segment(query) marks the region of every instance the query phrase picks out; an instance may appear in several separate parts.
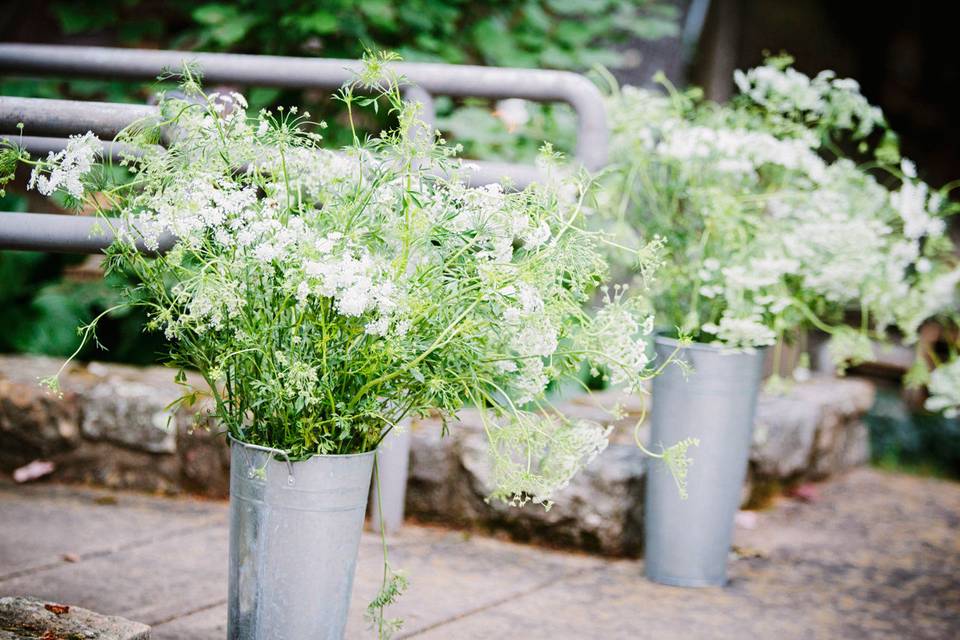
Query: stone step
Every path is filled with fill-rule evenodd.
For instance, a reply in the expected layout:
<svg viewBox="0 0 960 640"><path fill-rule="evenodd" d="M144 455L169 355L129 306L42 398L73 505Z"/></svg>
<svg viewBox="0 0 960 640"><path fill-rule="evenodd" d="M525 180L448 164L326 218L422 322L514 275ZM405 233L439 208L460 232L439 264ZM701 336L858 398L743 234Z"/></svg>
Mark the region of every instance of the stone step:
<svg viewBox="0 0 960 640"><path fill-rule="evenodd" d="M644 474L668 472L646 456L634 445L634 427L648 413L641 400L614 393L601 393L558 405L564 415L610 423L609 410L617 404L626 416L615 422L610 446L561 491L549 511L534 506L522 509L484 500L491 490L484 431L477 411L462 411L459 422L449 425L449 434L442 438L439 420L414 421L406 512L420 520L491 532L504 532L515 540L574 548L609 555L637 555L641 547ZM868 433L860 418L873 405L874 387L865 380L818 378L793 386L783 395L762 394L758 404L748 483L744 490L744 505L770 493L770 487L825 478L869 461ZM646 442L648 425L640 424L640 439ZM707 455L694 449L690 456Z"/></svg>
<svg viewBox="0 0 960 640"><path fill-rule="evenodd" d="M83 608L24 597L0 597L0 640L52 640L56 639L87 640L150 640L150 627L115 616L105 616Z"/></svg>
<svg viewBox="0 0 960 640"><path fill-rule="evenodd" d="M228 494L228 451L222 435L194 427L194 416L186 409L171 413L167 408L184 390L173 382L173 371L157 367L143 368L95 363L74 366L62 378L63 395L59 398L39 387L36 380L55 371L60 363L56 359L22 356L0 356L0 470L7 472L38 458L54 462L53 479L82 482L119 489L135 489L169 494L194 493L223 498ZM440 420L414 420L406 510L413 518L471 529L502 532L517 540L531 541L613 555L635 555L640 549L644 474L659 471L634 445L634 425L648 413L648 397L605 392L590 396L580 395L556 404L566 416L611 423L611 409L618 408L610 446L562 492L549 512L535 506L519 509L484 501L491 488L483 429L476 411L464 410L443 439ZM783 484L824 478L869 460L868 437L860 418L873 404L874 388L864 380L823 376L799 383L780 394L762 394L759 402L748 484L744 490L744 502L755 502ZM647 438L646 424L640 424L640 438Z"/></svg>

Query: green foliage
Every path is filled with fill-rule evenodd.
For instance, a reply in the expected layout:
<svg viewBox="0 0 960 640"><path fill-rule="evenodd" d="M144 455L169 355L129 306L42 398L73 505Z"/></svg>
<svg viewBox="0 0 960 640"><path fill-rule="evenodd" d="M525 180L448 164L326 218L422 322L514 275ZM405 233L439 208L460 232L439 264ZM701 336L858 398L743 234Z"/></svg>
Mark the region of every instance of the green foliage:
<svg viewBox="0 0 960 640"><path fill-rule="evenodd" d="M111 33L124 46L141 46L144 42L165 48L356 59L368 48L396 51L407 60L520 67L586 70L597 65L616 68L623 64L623 54L614 47L629 38L655 39L677 34L679 16L675 6L662 0L510 0L480 4L463 0L414 0L402 3L385 0L299 0L216 2L174 1L154 4L143 0L76 0L56 2L50 5L64 35ZM545 140L568 153L572 148L564 139L570 137L569 115L534 106L530 107L537 115L523 131L509 132L489 112L493 110L489 102L474 102L468 113L441 120L456 141L465 143L468 156L500 160L530 159ZM156 90L148 84L133 85L101 80L0 82L0 92L6 95L65 96L140 103ZM311 92L257 88L246 95L254 109L285 103L299 104L331 120L336 112L323 95ZM351 144L339 128L333 128L326 138L333 147ZM364 129L374 132L386 125L382 118L368 117Z"/></svg>
<svg viewBox="0 0 960 640"><path fill-rule="evenodd" d="M121 295L118 289L126 284L117 276L89 281L63 281L64 268L80 263L84 258L80 256L18 251L0 251L0 304L4 309L4 330L0 334L0 352L23 352L65 357L73 353L81 342L76 327L117 303ZM141 334L147 317L141 313L132 312L115 315L102 323L98 336L102 350L90 343L78 354L81 359L95 359L143 364L155 362L160 345L159 339ZM28 200L18 193L9 192L0 198L0 217L3 211L26 211Z"/></svg>
<svg viewBox="0 0 960 640"><path fill-rule="evenodd" d="M872 463L885 469L960 479L960 419L922 412L916 413L910 412L895 390L882 388L878 390L876 402L864 420L869 430Z"/></svg>
<svg viewBox="0 0 960 640"><path fill-rule="evenodd" d="M543 142L548 141L559 151L570 154L574 149L576 125L576 115L568 105L544 105L522 101L505 101L493 110L487 101L471 99L459 106L449 99L440 98L436 102L438 128L448 134L451 139L462 145L464 156L472 158L480 158L522 163L533 163L538 156ZM520 121L512 122L509 113L504 113L510 106L519 111Z"/></svg>
<svg viewBox="0 0 960 640"><path fill-rule="evenodd" d="M0 251L0 303L4 308L4 330L0 336L0 352L22 352L67 357L82 343L76 328L122 299L118 287L124 284L119 277L78 282L62 280L62 269L80 260L76 257L29 252ZM84 360L94 359L142 364L156 363L160 345L159 340L142 334L146 319L143 313L130 312L113 315L101 324L97 335L99 347L92 343L86 345L77 356Z"/></svg>
<svg viewBox="0 0 960 640"><path fill-rule="evenodd" d="M184 0L153 4L144 0L75 0L50 4L63 35L94 34L114 35L119 44L197 50L358 59L366 48L393 50L408 60L521 67L585 70L597 65L620 67L624 56L611 47L632 37L653 39L677 34L677 8L663 0L510 0L492 3L477 3L464 0L413 0L399 4L390 0L278 0L270 3L257 0L200 3ZM150 84L132 85L112 81L86 80L25 82L13 80L0 82L3 95L32 95L38 97L95 97L111 101L143 101L151 91ZM317 94L256 88L247 95L254 109L282 103L296 103L329 116ZM329 141L336 146L351 143L334 133ZM549 138L535 139L533 148ZM375 132L383 123L370 125Z"/></svg>
<svg viewBox="0 0 960 640"><path fill-rule="evenodd" d="M690 446L699 446L700 442L698 438L687 438L678 442L665 450L662 455L662 459L671 473L677 486L681 499L685 499L688 497L687 484L687 477L692 460L686 454Z"/></svg>
<svg viewBox="0 0 960 640"><path fill-rule="evenodd" d="M400 630L403 623L402 619L385 617L385 609L397 602L399 598L408 588L409 582L405 574L401 571L395 571L385 561L383 583L379 592L367 606L364 617L370 629L376 632L379 639L387 640Z"/></svg>
<svg viewBox="0 0 960 640"><path fill-rule="evenodd" d="M918 178L915 165L898 154L881 112L860 93L857 83L826 70L811 78L794 70L785 56L734 76L740 92L725 106L704 100L697 90L680 92L661 77L666 93L614 86L609 103L613 163L595 208L623 244L664 238L668 255L653 291L659 323L691 333L698 340L739 348L771 345L810 325L833 335L829 351L838 367L873 359L871 339L883 340L888 330L896 327L907 342L915 340L919 327L930 318L956 327L960 264L947 234L947 219L957 211L949 199L955 184L935 191ZM931 406L952 406L960 401L948 392L960 374L959 367L930 375L938 396ZM875 157L859 166L843 148L852 144ZM843 325L847 310L859 309L862 325L856 328ZM879 158L897 159L895 164L884 164Z"/></svg>
<svg viewBox="0 0 960 640"><path fill-rule="evenodd" d="M673 5L659 0L507 0L500 2L480 3L463 0L410 0L401 4L390 0L295 0L215 2L200 3L178 0L159 4L138 0L83 0L53 3L52 8L65 35L113 30L125 45L148 39L167 46L281 55L317 54L327 57L360 58L365 47L395 50L407 59L506 66L586 69L596 64L617 67L623 56L609 47L630 37L657 38L677 34L677 11Z"/></svg>

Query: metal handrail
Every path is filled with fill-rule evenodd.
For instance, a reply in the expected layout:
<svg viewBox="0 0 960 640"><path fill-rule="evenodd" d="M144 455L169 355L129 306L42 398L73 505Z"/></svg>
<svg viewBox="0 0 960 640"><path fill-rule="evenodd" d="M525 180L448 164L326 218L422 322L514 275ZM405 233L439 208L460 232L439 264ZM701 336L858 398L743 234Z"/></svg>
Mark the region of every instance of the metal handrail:
<svg viewBox="0 0 960 640"><path fill-rule="evenodd" d="M49 75L96 77L115 79L152 80L165 71L181 69L185 64L198 64L206 81L247 85L292 88L336 88L351 80L361 68L361 63L354 60L170 51L26 44L0 44L0 74ZM602 94L588 79L576 73L561 71L423 63L401 63L393 64L394 69L428 94L463 97L506 98L515 97L541 102L566 102L572 106L578 117L578 137L575 155L587 169L598 170L606 163L608 154L608 131Z"/></svg>
<svg viewBox="0 0 960 640"><path fill-rule="evenodd" d="M20 75L57 75L152 80L167 70L182 68L185 64L198 64L207 82L294 88L336 88L354 78L362 63L348 60L47 45L0 44L0 73ZM423 102L426 122L434 122L432 94L494 98L518 97L535 101L559 101L571 104L578 116L577 158L586 169L597 170L607 162L608 132L602 96L597 88L584 77L570 72L420 63L394 63L394 69L414 84L405 90L405 98ZM0 97L0 133L13 134L21 122L29 135L15 138L32 153L45 153L62 149L66 141L63 136L90 131L108 140L131 123L159 116L157 106L79 101ZM94 218L31 213L9 214L0 214L0 249L15 249L91 253L102 251L113 241L113 234ZM478 185L509 179L516 186L525 186L542 175L534 165L472 160L468 183ZM108 144L104 153L115 157L122 149L122 145ZM172 240L167 238L161 250Z"/></svg>
<svg viewBox="0 0 960 640"><path fill-rule="evenodd" d="M31 153L41 155L66 147L67 139L60 137L90 130L99 137L109 140L133 123L160 119L159 107L132 104L0 96L0 130L9 131L23 124L23 130L40 135L19 137L13 134L2 134L0 137L15 143ZM514 186L524 187L542 176L536 166L492 161L470 160L465 162L464 178L468 184L475 186L502 181L507 177ZM126 146L119 143L107 143L105 154L116 159Z"/></svg>
<svg viewBox="0 0 960 640"><path fill-rule="evenodd" d="M93 254L100 253L112 244L116 236L115 231L126 231L126 224L119 219L92 216L13 212L2 212L0 216L0 248L10 250L39 251L61 253ZM149 254L170 250L176 239L168 232L160 236L156 251L146 247L142 241L137 242L137 250ZM142 237L142 233L134 229L131 233L136 237Z"/></svg>
<svg viewBox="0 0 960 640"><path fill-rule="evenodd" d="M10 97L0 97L0 126L4 133L14 133L23 122L24 132L31 135L64 136L92 131L97 136L109 140L132 122L149 118L158 113L155 106L99 102Z"/></svg>

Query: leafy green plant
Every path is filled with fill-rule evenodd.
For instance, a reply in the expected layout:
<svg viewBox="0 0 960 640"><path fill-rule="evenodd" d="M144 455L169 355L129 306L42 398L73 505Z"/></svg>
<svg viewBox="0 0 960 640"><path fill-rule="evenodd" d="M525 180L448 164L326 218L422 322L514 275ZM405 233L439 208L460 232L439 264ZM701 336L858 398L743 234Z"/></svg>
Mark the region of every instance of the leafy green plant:
<svg viewBox="0 0 960 640"><path fill-rule="evenodd" d="M492 105L486 101L471 99L457 106L450 99L437 99L437 127L462 147L464 156L468 157L531 164L538 158L542 145L548 141L557 151L568 154L575 149L576 115L568 105L539 104L517 99L504 100Z"/></svg>
<svg viewBox="0 0 960 640"><path fill-rule="evenodd" d="M117 39L122 45L139 46L145 42L165 48L356 59L367 47L391 49L410 60L519 67L585 70L599 64L614 68L623 65L625 55L615 46L631 38L654 39L677 34L679 14L674 4L660 0L511 0L493 3L470 3L463 0L416 0L400 4L386 0L281 0L269 3L252 0L198 3L179 0L158 4L137 0L80 0L50 3L63 36L99 34ZM520 132L508 131L491 114L496 108L488 102L474 101L464 110L442 107L451 117L441 119L441 126L474 157L508 160L532 158L544 140L567 152L568 116L550 107L529 106L534 120ZM39 81L4 81L0 86L5 95L65 96L139 102L148 98L154 87L96 80ZM297 103L332 120L336 109L315 93L254 87L246 96L255 109L282 103ZM351 142L333 128L327 142L337 147ZM374 132L386 125L381 118L373 118L367 129Z"/></svg>
<svg viewBox="0 0 960 640"><path fill-rule="evenodd" d="M319 147L319 135L300 128L310 119L293 108L247 118L243 95L204 95L188 69L182 90L194 101L163 100L164 126L177 126L178 135L166 150L156 146L152 127L134 126L121 139L141 152L122 161L129 173L99 169L100 142L91 134L74 137L64 151L38 162L21 155L21 161L34 166L30 187L119 217L128 225L108 251L108 269L135 281L117 307L140 307L149 313L148 327L166 335L172 365L199 371L208 382L219 421L238 440L285 450L298 459L320 453L353 453L371 450L404 415L440 411L451 416L466 400L483 409L501 484L494 495L513 502L544 501L606 443L606 429L536 412L549 409L543 394L550 379L577 378L583 361L605 368L612 380L636 391L651 372L643 338L653 328L642 297L618 290L592 318L583 311L583 303L607 274L599 248L607 238L582 226L582 205L586 187L578 176L557 176L518 193L505 193L497 184L471 190L458 181L460 168L449 147L436 143L417 119L418 107L403 103L387 57L368 58L366 71L338 94L349 110L382 103L398 117L399 127L334 154ZM171 249L156 257L139 252L136 242L155 250L167 231L177 239ZM92 337L97 319L85 331ZM364 98L357 90L378 93ZM382 74L390 81L379 89Z"/></svg>
<svg viewBox="0 0 960 640"><path fill-rule="evenodd" d="M116 30L120 41L128 44L148 40L172 47L282 55L317 54L327 57L359 58L366 47L394 49L406 59L541 68L586 69L598 64L614 67L621 65L623 55L610 47L628 37L651 39L677 34L677 9L672 4L656 0L513 0L493 3L473 3L462 0L413 0L400 4L387 0L280 0L268 3L252 0L195 3L179 0L158 4L135 0L52 2L52 9L65 35Z"/></svg>
<svg viewBox="0 0 960 640"><path fill-rule="evenodd" d="M741 349L781 343L803 327L814 327L831 335L828 351L839 368L873 358L871 339L884 341L891 330L914 342L922 325L932 320L956 329L960 320L960 259L947 234L946 219L960 209L949 197L960 181L935 191L918 178L914 163L902 158L881 112L861 95L857 83L826 70L812 79L791 68L789 59L781 57L735 77L741 93L727 106L704 101L699 90L678 91L662 78L666 94L629 87L612 91L610 105L615 163L596 208L627 245L663 238L668 257L652 292L659 321L699 340ZM941 364L937 353L920 353L911 381L927 383L933 395L927 408L951 414L960 406L958 345L949 345L948 362L930 374L925 361ZM858 312L858 327L845 324L849 310ZM856 152L843 152L852 143Z"/></svg>
<svg viewBox="0 0 960 640"><path fill-rule="evenodd" d="M207 2L124 0L73 0L48 3L59 27L61 39L83 35L127 45L268 54L358 58L366 46L393 48L411 60L585 69L596 63L618 66L622 56L609 46L630 36L655 38L676 33L676 8L660 0L621 1L617 0L529 0L479 4L456 0L419 0L400 4L386 0L343 0ZM563 106L527 104L531 121L515 131L493 114L497 107L483 100L465 104L439 98L440 126L473 157L523 162L533 162L543 141L551 141L560 152L572 151L572 113ZM7 78L0 80L0 95L84 99L143 103L170 85L87 79L26 80ZM245 95L255 109L282 103L308 105L315 114L346 124L326 95L253 87ZM121 347L140 338L140 321L121 325L115 338L103 330L104 342L112 345L107 357L143 362L140 350ZM338 147L352 143L347 127L333 127L325 133L327 146ZM84 304L68 302L73 288L61 287L58 307L69 306L79 311ZM364 129L374 132L390 124L383 119L368 116ZM11 350L40 348L19 339L3 347ZM31 305L30 295L16 296L19 305ZM65 341L49 348L57 354L67 349ZM56 274L34 283L58 281ZM36 323L46 316L38 310L33 316ZM17 257L2 258L14 265Z"/></svg>
<svg viewBox="0 0 960 640"><path fill-rule="evenodd" d="M897 390L880 387L875 404L864 418L870 434L870 446L872 462L879 467L891 470L960 479L960 420L926 412L910 412Z"/></svg>
<svg viewBox="0 0 960 640"><path fill-rule="evenodd" d="M75 328L118 302L121 296L119 289L125 284L117 276L101 279L65 282L63 278L64 270L79 264L84 258L79 256L3 250L0 254L0 304L4 309L4 330L0 335L0 352L23 352L65 357L73 353L82 341ZM142 333L147 319L143 313L131 312L113 316L104 322L100 332L101 349L90 343L78 355L84 359L94 358L140 364L156 363L161 341ZM27 209L27 200L19 193L7 192L0 200L0 211L23 211Z"/></svg>

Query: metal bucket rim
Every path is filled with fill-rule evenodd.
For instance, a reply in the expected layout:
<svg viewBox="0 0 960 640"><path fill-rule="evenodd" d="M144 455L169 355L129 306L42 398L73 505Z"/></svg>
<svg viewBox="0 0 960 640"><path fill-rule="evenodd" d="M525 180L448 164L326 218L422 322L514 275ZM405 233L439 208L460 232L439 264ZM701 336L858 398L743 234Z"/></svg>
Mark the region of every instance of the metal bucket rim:
<svg viewBox="0 0 960 640"><path fill-rule="evenodd" d="M275 453L284 457L292 464L299 462L305 462L315 458L321 458L342 459L375 455L376 449L366 452L347 454L312 454L309 458L294 461L289 459L290 453L281 449L272 448L260 445L256 445L239 440L232 435L228 433L227 436L230 442L245 448L267 452Z"/></svg>
<svg viewBox="0 0 960 640"><path fill-rule="evenodd" d="M678 348L682 350L698 350L723 355L751 354L765 351L769 346L763 346L743 348L739 348L731 347L720 344L709 343L694 341L681 345L678 339L669 337L658 333L654 338L655 344Z"/></svg>

